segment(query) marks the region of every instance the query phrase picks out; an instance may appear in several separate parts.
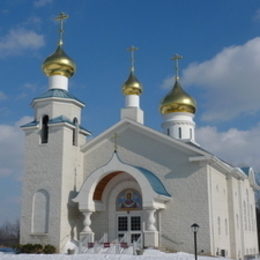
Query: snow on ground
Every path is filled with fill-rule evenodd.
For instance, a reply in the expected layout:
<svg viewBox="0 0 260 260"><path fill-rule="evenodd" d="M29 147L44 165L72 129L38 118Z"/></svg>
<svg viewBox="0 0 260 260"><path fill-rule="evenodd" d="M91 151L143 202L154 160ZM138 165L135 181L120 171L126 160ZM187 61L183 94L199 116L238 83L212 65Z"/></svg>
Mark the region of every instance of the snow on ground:
<svg viewBox="0 0 260 260"><path fill-rule="evenodd" d="M146 249L142 255L132 255L126 254L128 255L120 254L76 254L72 255L64 254L54 254L50 255L38 254L0 254L0 260L169 260L194 260L194 255L186 253L178 252L180 253L165 253L152 249ZM197 260L225 260L225 258L221 257L218 258L214 257L199 256Z"/></svg>

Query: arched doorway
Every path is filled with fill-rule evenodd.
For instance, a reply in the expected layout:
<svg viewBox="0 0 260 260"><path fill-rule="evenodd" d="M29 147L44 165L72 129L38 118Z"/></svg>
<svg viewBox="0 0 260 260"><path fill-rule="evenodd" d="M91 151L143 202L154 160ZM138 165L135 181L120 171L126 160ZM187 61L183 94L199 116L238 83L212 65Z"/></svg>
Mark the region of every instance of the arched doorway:
<svg viewBox="0 0 260 260"><path fill-rule="evenodd" d="M159 232L156 226L156 214L157 210L165 208L165 203L171 199L170 195L166 190L160 179L153 173L144 168L138 167L123 163L118 157L117 153L114 153L110 161L90 174L86 179L81 188L78 195L73 201L79 203L79 210L84 214L85 218L83 223L84 228L80 234L81 238L88 237L97 240L102 235L101 232L107 232L109 242L123 236L127 232L129 232L129 243L141 236L144 238L145 246L158 246L158 242ZM139 196L139 201L141 201L141 207L127 207L123 210L118 208L120 194L126 196L130 192L136 192Z"/></svg>

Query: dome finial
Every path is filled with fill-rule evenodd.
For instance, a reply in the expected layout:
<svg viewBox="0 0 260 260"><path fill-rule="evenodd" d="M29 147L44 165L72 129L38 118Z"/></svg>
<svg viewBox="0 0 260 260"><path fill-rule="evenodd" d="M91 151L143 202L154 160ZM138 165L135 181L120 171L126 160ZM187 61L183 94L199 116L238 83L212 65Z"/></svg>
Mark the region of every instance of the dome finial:
<svg viewBox="0 0 260 260"><path fill-rule="evenodd" d="M193 113L193 115L196 111L196 101L187 93L183 90L179 81L179 77L178 72L179 69L178 64L178 60L184 58L176 53L171 59L171 60L175 60L176 64L175 68L176 72L175 78L176 80L172 90L167 94L165 98L161 101L160 106L160 110L163 115L174 112L184 112Z"/></svg>
<svg viewBox="0 0 260 260"><path fill-rule="evenodd" d="M140 82L137 79L134 74L134 51L138 50L138 48L133 46L132 46L126 50L131 52L131 65L130 74L128 78L122 87L122 92L123 90L124 95L141 95L142 91L142 86Z"/></svg>
<svg viewBox="0 0 260 260"><path fill-rule="evenodd" d="M134 71L134 60L135 62L134 57L134 51L138 50L138 48L133 46L133 44L131 47L126 50L131 52L131 60L130 58L131 62L131 71Z"/></svg>
<svg viewBox="0 0 260 260"><path fill-rule="evenodd" d="M58 46L55 52L45 59L42 65L42 67L43 71L46 76L60 75L69 78L73 76L76 70L76 65L72 59L64 52L63 47L63 40L62 38L64 30L63 29L63 20L68 18L69 16L63 13L60 13L60 15L54 19L60 21L59 34L59 39Z"/></svg>
<svg viewBox="0 0 260 260"><path fill-rule="evenodd" d="M63 41L62 37L64 32L63 27L63 20L69 18L69 15L64 14L66 13L61 12L59 16L54 19L55 20L59 20L60 22L60 26L58 30L59 32L59 40L58 45L63 45Z"/></svg>
<svg viewBox="0 0 260 260"><path fill-rule="evenodd" d="M178 80L179 80L179 76L178 73L179 69L178 62L179 59L183 59L183 57L177 54L175 54L171 59L171 60L175 60L175 65L176 63L175 70L175 79Z"/></svg>

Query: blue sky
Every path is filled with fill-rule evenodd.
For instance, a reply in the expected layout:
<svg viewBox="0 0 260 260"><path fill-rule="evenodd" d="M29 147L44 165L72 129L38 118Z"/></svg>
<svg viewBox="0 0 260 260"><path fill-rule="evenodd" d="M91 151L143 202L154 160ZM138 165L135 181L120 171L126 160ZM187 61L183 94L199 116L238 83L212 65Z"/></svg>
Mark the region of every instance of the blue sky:
<svg viewBox="0 0 260 260"><path fill-rule="evenodd" d="M173 84L174 64L170 59L176 52L184 57L179 63L182 87L197 100L198 108L195 119L197 125L196 141L204 148L236 166L252 165L256 171L260 170L259 154L260 134L260 1L232 0L226 1L210 0L79 0L2 0L0 12L0 83L0 194L1 198L0 217L0 224L7 220L14 221L19 218L22 182L24 133L20 130L19 126L30 121L34 112L30 106L32 99L46 91L48 80L41 70L42 61L55 50L58 39L58 23L53 20L61 11L71 16L64 22L64 50L77 63L77 72L70 80L70 92L87 104L82 114L82 125L93 133L93 138L120 120L120 110L124 105L124 99L120 88L128 76L130 64L130 53L125 50L133 45L139 48L135 55L136 76L143 85L144 91L141 97L141 106L145 114L145 125L161 132L162 118L158 109L160 101L169 91Z"/></svg>

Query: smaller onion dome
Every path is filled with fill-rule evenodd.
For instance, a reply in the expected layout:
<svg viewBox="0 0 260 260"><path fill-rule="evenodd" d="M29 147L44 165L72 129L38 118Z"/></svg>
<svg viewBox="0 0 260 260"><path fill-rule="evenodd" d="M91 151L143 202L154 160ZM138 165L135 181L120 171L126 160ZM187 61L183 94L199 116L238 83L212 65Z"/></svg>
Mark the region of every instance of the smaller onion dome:
<svg viewBox="0 0 260 260"><path fill-rule="evenodd" d="M124 83L122 87L122 91L124 95L136 95L140 96L143 90L142 84L141 84L135 76L133 67L132 66L130 74L128 78L125 83Z"/></svg>
<svg viewBox="0 0 260 260"><path fill-rule="evenodd" d="M176 80L176 81L173 88L160 103L160 111L162 115L167 114L173 112L184 112L195 113L197 107L195 99L193 98L183 90L178 80Z"/></svg>
<svg viewBox="0 0 260 260"><path fill-rule="evenodd" d="M62 47L62 44L59 44L55 52L45 59L42 65L42 69L45 75L47 76L60 75L65 76L69 78L73 76L76 70L76 66L74 62L64 51Z"/></svg>

